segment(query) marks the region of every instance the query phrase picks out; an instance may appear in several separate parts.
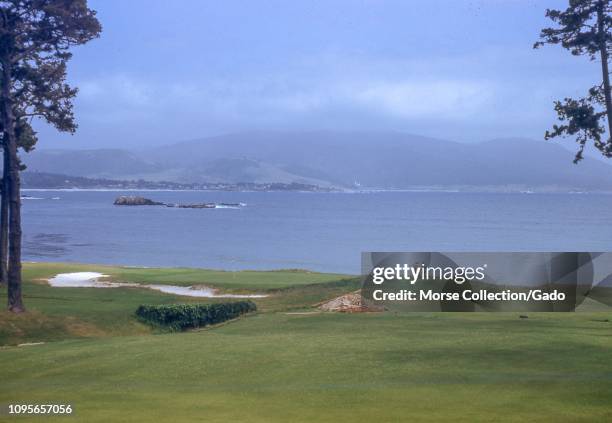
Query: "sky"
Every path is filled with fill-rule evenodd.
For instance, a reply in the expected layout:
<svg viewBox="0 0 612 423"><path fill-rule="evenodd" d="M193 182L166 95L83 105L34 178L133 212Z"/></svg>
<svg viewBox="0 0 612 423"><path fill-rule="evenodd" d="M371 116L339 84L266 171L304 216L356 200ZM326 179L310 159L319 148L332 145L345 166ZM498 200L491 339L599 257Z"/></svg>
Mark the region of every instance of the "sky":
<svg viewBox="0 0 612 423"><path fill-rule="evenodd" d="M175 0L89 0L104 28L99 39L73 49L74 56L68 67L69 82L80 89L74 108L79 127L75 135L61 134L43 123L36 124L40 139L39 148L144 148L226 133L259 130L336 130L399 131L464 142L474 142L503 137L526 137L540 139L554 121L553 100L583 94L599 77L598 65L584 57L574 57L557 45L532 50L541 28L549 24L544 15L546 8L564 8L568 0L429 0L425 1L389 0Z"/></svg>

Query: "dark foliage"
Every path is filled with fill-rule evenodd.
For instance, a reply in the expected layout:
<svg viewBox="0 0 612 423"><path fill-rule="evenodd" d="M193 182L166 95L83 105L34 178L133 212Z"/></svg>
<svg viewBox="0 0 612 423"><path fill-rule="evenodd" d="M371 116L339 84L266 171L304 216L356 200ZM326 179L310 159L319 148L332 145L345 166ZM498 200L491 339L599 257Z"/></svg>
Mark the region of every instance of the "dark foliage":
<svg viewBox="0 0 612 423"><path fill-rule="evenodd" d="M578 99L566 98L562 101L555 101L555 110L561 124L554 124L552 130L545 132L545 140L557 137L574 137L579 146L574 162L581 161L586 143L590 140L597 149L606 157L612 157L612 96L610 89L609 55L612 48L612 7L609 0L570 0L567 9L563 11L547 9L546 14L557 26L542 29L539 42L535 43L534 48L549 44L559 44L573 55L586 55L592 60L600 60L602 75L601 83L590 88L587 96ZM606 137L606 125L609 131Z"/></svg>
<svg viewBox="0 0 612 423"><path fill-rule="evenodd" d="M256 304L250 301L241 301L236 302L209 304L184 304L162 305L140 305L136 311L138 318L145 322L155 326L159 326L173 330L179 331L191 328L196 328L219 323L236 318L246 313L256 311Z"/></svg>
<svg viewBox="0 0 612 423"><path fill-rule="evenodd" d="M66 82L67 61L72 57L71 47L84 44L100 35L101 27L94 11L88 8L87 0L0 0L0 127L4 160L2 192L3 203L0 209L0 278L8 280L8 309L16 313L25 311L21 290L21 232L20 173L23 168L17 152L20 148L27 152L33 149L37 139L31 125L32 118L38 118L64 132L74 133L77 126L74 118L72 101L78 91ZM8 270L4 270L4 262L8 263Z"/></svg>

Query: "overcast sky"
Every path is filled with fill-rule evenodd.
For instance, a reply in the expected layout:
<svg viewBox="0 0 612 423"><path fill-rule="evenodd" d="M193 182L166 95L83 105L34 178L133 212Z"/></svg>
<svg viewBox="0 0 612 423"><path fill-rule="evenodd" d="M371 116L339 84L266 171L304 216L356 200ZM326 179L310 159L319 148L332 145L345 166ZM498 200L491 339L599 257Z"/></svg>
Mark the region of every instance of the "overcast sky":
<svg viewBox="0 0 612 423"><path fill-rule="evenodd" d="M582 94L598 77L597 64L570 55L556 45L533 51L541 27L547 24L544 13L546 7L562 8L568 0L419 0L307 0L275 1L253 0L172 0L89 0L104 28L100 38L76 49L69 67L69 81L81 89L74 107L80 128L74 136L63 135L38 124L42 148L144 147L244 130L330 129L396 130L466 142L511 136L539 138L554 120L552 100Z"/></svg>

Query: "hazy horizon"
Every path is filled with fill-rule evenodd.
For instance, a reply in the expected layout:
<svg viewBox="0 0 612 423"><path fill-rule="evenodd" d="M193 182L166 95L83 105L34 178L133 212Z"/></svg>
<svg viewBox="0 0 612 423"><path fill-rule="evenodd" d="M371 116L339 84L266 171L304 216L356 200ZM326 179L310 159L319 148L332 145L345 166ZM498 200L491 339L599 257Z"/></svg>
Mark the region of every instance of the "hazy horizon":
<svg viewBox="0 0 612 423"><path fill-rule="evenodd" d="M136 149L230 133L250 131L317 130L396 131L461 142L473 142L512 137L540 139L555 119L552 103L554 99L583 94L597 74L598 64L570 56L560 48L531 49L542 27L548 24L544 15L546 7L563 8L564 1L545 2L505 0L408 2L394 1L297 1L293 2L265 1L255 3L182 1L169 8L163 1L139 1L127 2L90 0L104 27L101 38L75 50L69 69L69 80L81 90L74 105L79 128L74 136L59 133L45 125L35 124L40 136L39 148L121 148Z"/></svg>
<svg viewBox="0 0 612 423"><path fill-rule="evenodd" d="M425 138L432 141L476 144L511 140L540 142L545 143L556 144L562 147L568 147L569 151L574 151L574 144L564 145L563 143L534 138L517 136L501 136L468 142L464 141L433 136L407 131L388 129L369 129L361 130L314 128L297 128L295 129L266 129L238 130L174 140L151 144L125 145L119 144L103 145L98 144L71 142L69 146L64 143L46 143L37 145L34 151L39 150L103 150L107 149L114 150L123 150L136 152L187 143L220 139L230 136L248 136L267 135L272 136L285 134L290 135L306 135L337 134L348 135L352 134L359 135L400 135L408 137ZM293 142L291 138L287 138L288 143ZM611 160L603 159L604 163ZM588 157L594 157L590 153Z"/></svg>

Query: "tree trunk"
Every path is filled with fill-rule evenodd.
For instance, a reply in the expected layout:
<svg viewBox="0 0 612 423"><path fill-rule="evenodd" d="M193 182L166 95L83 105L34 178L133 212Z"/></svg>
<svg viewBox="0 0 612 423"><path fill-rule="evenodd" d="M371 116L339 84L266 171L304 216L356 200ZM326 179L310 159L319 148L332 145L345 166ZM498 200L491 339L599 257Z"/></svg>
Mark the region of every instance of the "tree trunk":
<svg viewBox="0 0 612 423"><path fill-rule="evenodd" d="M21 219L20 210L21 206L20 191L19 161L17 153L17 140L11 93L12 82L11 77L10 61L3 57L2 64L2 77L1 108L5 139L5 149L8 161L8 179L9 221L8 288L8 310L17 313L25 311L22 300L21 281Z"/></svg>
<svg viewBox="0 0 612 423"><path fill-rule="evenodd" d="M10 311L17 313L25 311L22 300L21 259L21 240L22 236L21 223L21 212L20 186L19 163L14 127L8 130L13 133L8 138L9 166L9 229L8 280L8 307Z"/></svg>
<svg viewBox="0 0 612 423"><path fill-rule="evenodd" d="M606 113L607 113L608 127L608 136L611 142L612 140L612 95L610 83L610 75L608 61L609 59L607 47L607 35L604 22L605 16L605 1L600 0L598 6L597 11L599 46L602 65L602 73L604 89Z"/></svg>
<svg viewBox="0 0 612 423"><path fill-rule="evenodd" d="M8 262L8 218L9 204L8 200L9 188L8 154L5 148L3 148L3 174L0 189L1 194L0 205L0 284L7 284L8 278L7 270Z"/></svg>

